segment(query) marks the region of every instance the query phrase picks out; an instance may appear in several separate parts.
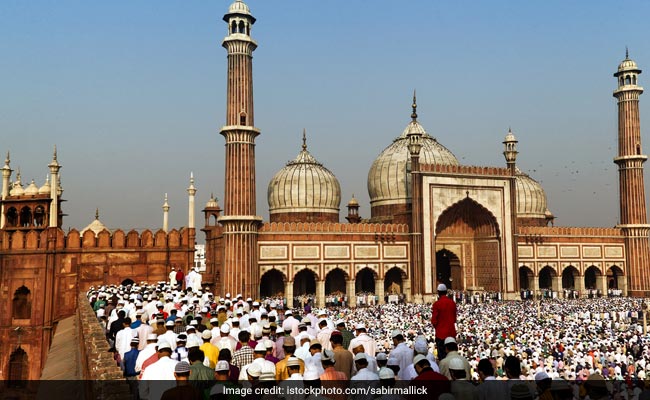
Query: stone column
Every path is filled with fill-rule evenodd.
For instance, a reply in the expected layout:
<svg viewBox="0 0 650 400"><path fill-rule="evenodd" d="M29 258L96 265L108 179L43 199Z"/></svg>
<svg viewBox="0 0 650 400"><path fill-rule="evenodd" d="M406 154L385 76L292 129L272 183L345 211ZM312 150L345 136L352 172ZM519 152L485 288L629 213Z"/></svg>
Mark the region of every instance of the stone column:
<svg viewBox="0 0 650 400"><path fill-rule="evenodd" d="M532 281L532 285L530 288L531 291L532 289L533 294L535 297L536 300L537 298L537 297L540 293L539 280L539 276L535 276L533 275Z"/></svg>
<svg viewBox="0 0 650 400"><path fill-rule="evenodd" d="M559 298L563 298L562 278L561 274L560 276L557 276L552 279L553 283L552 286L553 290L558 292L558 296Z"/></svg>
<svg viewBox="0 0 650 400"><path fill-rule="evenodd" d="M357 305L356 301L355 280L347 280L346 283L346 293L348 300L348 306L351 307L356 307Z"/></svg>
<svg viewBox="0 0 650 400"><path fill-rule="evenodd" d="M286 299L287 303L287 308L291 309L292 308L294 307L293 300L294 295L293 294L293 281L287 280L285 282L285 286L284 295Z"/></svg>
<svg viewBox="0 0 650 400"><path fill-rule="evenodd" d="M410 278L408 278L403 280L403 293L407 302L411 302L412 297L411 288L411 282Z"/></svg>
<svg viewBox="0 0 650 400"><path fill-rule="evenodd" d="M607 275L601 275L597 280L597 287L601 292L603 297L607 297L607 288L608 290L607 283Z"/></svg>
<svg viewBox="0 0 650 400"><path fill-rule="evenodd" d="M579 297L581 298L586 297L584 279L585 279L584 275L577 275L577 276L574 281L575 283L575 288L579 293Z"/></svg>
<svg viewBox="0 0 650 400"><path fill-rule="evenodd" d="M384 295L384 279L376 279L375 282L375 295L378 296L378 304L385 304Z"/></svg>
<svg viewBox="0 0 650 400"><path fill-rule="evenodd" d="M320 308L325 307L325 280L317 280L316 283L316 306Z"/></svg>

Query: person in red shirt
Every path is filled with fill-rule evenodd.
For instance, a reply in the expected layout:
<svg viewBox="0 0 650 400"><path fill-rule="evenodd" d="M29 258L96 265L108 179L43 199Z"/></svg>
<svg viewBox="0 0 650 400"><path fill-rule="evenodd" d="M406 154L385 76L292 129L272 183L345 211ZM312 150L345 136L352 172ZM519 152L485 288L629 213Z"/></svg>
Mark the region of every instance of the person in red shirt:
<svg viewBox="0 0 650 400"><path fill-rule="evenodd" d="M176 273L176 280L178 287L179 291L180 290L182 289L185 276L185 275L181 268L180 267Z"/></svg>
<svg viewBox="0 0 650 400"><path fill-rule="evenodd" d="M457 317L457 310L455 302L447 296L447 288L445 284L439 284L437 288L439 299L433 304L431 322L435 330L435 338L438 360L442 360L446 354L444 343L445 338L450 337L456 337L457 332L456 331L455 325Z"/></svg>

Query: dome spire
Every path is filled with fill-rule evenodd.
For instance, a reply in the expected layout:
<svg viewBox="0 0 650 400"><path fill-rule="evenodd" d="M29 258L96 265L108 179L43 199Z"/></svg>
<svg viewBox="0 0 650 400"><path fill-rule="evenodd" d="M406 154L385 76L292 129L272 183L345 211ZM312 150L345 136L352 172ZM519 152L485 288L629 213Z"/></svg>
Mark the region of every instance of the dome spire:
<svg viewBox="0 0 650 400"><path fill-rule="evenodd" d="M305 127L304 129L303 127L302 147L302 151L306 151L307 149L306 131Z"/></svg>
<svg viewBox="0 0 650 400"><path fill-rule="evenodd" d="M95 220L99 220L99 212L98 208L96 208L95 219Z"/></svg>
<svg viewBox="0 0 650 400"><path fill-rule="evenodd" d="M629 59L629 53L628 46L626 46L625 49L626 50L625 53L625 59Z"/></svg>
<svg viewBox="0 0 650 400"><path fill-rule="evenodd" d="M412 112L411 117L413 122L417 122L417 109L416 94L416 90L414 89L413 95Z"/></svg>

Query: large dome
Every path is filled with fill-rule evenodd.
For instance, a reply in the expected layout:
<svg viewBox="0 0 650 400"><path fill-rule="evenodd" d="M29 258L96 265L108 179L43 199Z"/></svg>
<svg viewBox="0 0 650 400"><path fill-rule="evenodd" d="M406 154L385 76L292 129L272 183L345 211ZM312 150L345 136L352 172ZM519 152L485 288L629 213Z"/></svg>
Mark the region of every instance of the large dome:
<svg viewBox="0 0 650 400"><path fill-rule="evenodd" d="M410 154L408 150L409 140L406 135L410 132L422 134L420 157L420 164L460 165L457 158L433 137L427 134L423 127L414 118L408 125L401 135L394 140L373 162L368 175L368 189L371 206L406 203L410 202L411 190L411 181L409 172L410 166Z"/></svg>
<svg viewBox="0 0 650 400"><path fill-rule="evenodd" d="M341 192L339 182L332 172L327 169L312 156L307 149L305 136L303 136L302 150L294 160L288 162L271 180L268 187L268 202L270 215L284 213L302 213L335 214L335 219L338 220Z"/></svg>
<svg viewBox="0 0 650 400"><path fill-rule="evenodd" d="M547 206L547 201L545 193L541 185L529 176L521 171L517 168L516 176L517 194L517 216L520 218L536 218L545 219L549 212Z"/></svg>

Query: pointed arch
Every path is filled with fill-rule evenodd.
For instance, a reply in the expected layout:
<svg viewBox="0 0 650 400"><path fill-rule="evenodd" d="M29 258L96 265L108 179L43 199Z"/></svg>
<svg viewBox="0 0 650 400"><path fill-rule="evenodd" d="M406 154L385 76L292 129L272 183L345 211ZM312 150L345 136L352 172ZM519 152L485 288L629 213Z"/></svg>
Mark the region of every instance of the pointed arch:
<svg viewBox="0 0 650 400"><path fill-rule="evenodd" d="M334 293L346 293L346 283L348 279L348 274L339 267L333 269L326 274L325 281L325 293L326 295Z"/></svg>
<svg viewBox="0 0 650 400"><path fill-rule="evenodd" d="M436 224L436 235L440 235L446 233L471 233L476 236L483 235L500 236L499 227L495 216L486 208L471 198L466 196L466 198L454 204L446 209L440 216Z"/></svg>
<svg viewBox="0 0 650 400"><path fill-rule="evenodd" d="M31 292L26 286L22 285L15 291L13 296L12 303L12 319L27 319L31 318L31 311L32 307L31 296Z"/></svg>
<svg viewBox="0 0 650 400"><path fill-rule="evenodd" d="M11 354L9 360L8 383L10 387L24 387L26 384L29 377L29 363L28 356L24 349L19 345Z"/></svg>
<svg viewBox="0 0 650 400"><path fill-rule="evenodd" d="M261 298L270 297L275 297L277 296L282 297L284 292L284 284L286 280L285 276L279 269L273 268L262 275L260 279L260 294Z"/></svg>
<svg viewBox="0 0 650 400"><path fill-rule="evenodd" d="M520 290L528 290L532 289L533 285L534 274L531 268L525 265L519 266L519 284Z"/></svg>
<svg viewBox="0 0 650 400"><path fill-rule="evenodd" d="M294 297L305 295L315 295L316 291L316 280L317 276L315 272L310 269L306 268L295 274L293 278L293 293Z"/></svg>
<svg viewBox="0 0 650 400"><path fill-rule="evenodd" d="M363 292L370 293L375 293L375 283L377 279L377 275L375 271L367 267L365 267L357 272L355 279L355 293L359 293Z"/></svg>

